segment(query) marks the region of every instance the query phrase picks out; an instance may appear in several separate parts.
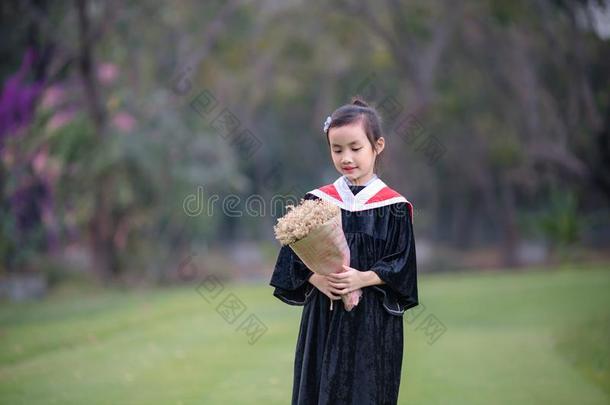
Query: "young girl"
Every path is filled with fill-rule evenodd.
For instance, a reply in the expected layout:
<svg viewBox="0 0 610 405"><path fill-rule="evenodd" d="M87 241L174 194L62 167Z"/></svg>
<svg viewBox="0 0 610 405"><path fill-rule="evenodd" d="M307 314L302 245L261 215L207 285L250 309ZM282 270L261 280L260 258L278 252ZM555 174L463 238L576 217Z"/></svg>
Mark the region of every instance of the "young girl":
<svg viewBox="0 0 610 405"><path fill-rule="evenodd" d="M350 266L344 266L344 272L326 276L315 274L307 268L288 245L281 248L270 283L275 289L273 295L288 304L304 306L295 354L292 404L310 405L315 404L333 405L352 404L366 405L397 404L403 353L403 313L418 304L415 242L412 225L413 208L411 203L384 183L375 173L377 157L385 147L378 113L360 98L354 98L351 103L337 109L325 122L324 131L334 166L341 175L335 182L307 193L305 199L323 199L341 207L343 229L351 254ZM359 288L364 292L358 305L348 313L343 306L340 295ZM335 300L332 311L329 300Z"/></svg>

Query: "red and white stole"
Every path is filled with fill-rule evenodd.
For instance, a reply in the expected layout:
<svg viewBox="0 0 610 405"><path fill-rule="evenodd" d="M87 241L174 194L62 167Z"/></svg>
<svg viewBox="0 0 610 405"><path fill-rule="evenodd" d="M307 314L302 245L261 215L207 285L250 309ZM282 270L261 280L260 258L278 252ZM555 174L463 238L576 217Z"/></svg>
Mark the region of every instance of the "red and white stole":
<svg viewBox="0 0 610 405"><path fill-rule="evenodd" d="M377 178L360 191L354 196L343 176L340 176L334 183L309 191L309 193L338 206L343 209L353 212L366 210L385 206L401 202L406 202L409 210L411 221L413 221L413 205L404 197L401 194L387 186L381 179Z"/></svg>

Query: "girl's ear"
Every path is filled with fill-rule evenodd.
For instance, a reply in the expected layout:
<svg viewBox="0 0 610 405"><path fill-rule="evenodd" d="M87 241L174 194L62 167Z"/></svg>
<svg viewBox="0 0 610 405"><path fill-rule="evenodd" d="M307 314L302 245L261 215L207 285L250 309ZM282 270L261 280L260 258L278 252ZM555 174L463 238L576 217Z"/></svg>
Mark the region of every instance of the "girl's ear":
<svg viewBox="0 0 610 405"><path fill-rule="evenodd" d="M385 139L382 137L380 137L376 142L376 150L377 154L380 154L383 150L385 147Z"/></svg>

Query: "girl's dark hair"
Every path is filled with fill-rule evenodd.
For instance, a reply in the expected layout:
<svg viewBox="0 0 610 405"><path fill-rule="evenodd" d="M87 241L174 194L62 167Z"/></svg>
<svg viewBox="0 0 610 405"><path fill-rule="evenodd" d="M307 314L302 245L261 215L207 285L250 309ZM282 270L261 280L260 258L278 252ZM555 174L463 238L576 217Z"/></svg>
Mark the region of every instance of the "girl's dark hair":
<svg viewBox="0 0 610 405"><path fill-rule="evenodd" d="M328 144L330 148L330 141L328 135L330 128L339 127L360 122L369 141L373 150L376 150L376 142L382 135L381 118L377 111L372 107L360 96L353 96L350 104L345 104L334 111L331 116L331 123L325 132ZM377 166L380 159L380 155L378 155L375 162L375 171L377 171Z"/></svg>

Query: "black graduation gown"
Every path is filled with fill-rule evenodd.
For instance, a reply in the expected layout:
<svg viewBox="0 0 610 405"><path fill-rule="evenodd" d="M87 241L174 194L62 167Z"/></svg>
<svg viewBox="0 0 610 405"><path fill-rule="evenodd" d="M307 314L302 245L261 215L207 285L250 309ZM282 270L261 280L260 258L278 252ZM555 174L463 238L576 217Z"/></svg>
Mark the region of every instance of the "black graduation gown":
<svg viewBox="0 0 610 405"><path fill-rule="evenodd" d="M351 312L346 311L341 300L334 301L332 312L329 298L307 281L313 272L307 268L289 246L281 247L270 283L274 288L273 295L287 304L304 306L295 352L292 405L397 404L403 353L403 312L418 304L415 243L411 219L405 202L398 203L353 213L341 208L343 228L351 253L350 267L363 271L372 269L386 284L365 287L359 303ZM365 186L350 186L352 193L357 194ZM304 199L318 199L314 195L307 193Z"/></svg>

